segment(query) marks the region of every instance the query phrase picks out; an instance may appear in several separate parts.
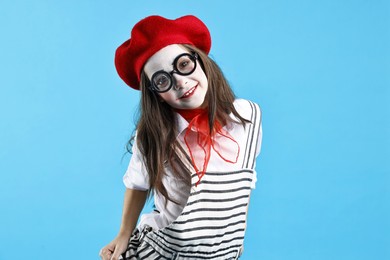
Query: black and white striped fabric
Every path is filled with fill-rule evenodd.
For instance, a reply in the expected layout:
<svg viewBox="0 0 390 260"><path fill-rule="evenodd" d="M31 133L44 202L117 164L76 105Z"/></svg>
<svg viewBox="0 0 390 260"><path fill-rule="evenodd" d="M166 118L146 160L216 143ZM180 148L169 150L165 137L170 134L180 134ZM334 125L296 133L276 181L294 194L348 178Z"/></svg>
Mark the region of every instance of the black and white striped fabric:
<svg viewBox="0 0 390 260"><path fill-rule="evenodd" d="M176 220L166 227L159 230L147 231L137 231L135 236L130 241L128 250L123 255L123 259L238 259L243 243L246 226L246 213L250 195L257 149L256 144L260 129L261 115L259 107L255 103L249 102L252 108L251 123L245 127L246 143L240 145L245 155L239 163L243 165L241 169L228 172L207 172L199 184L195 185L198 180L197 174L193 174L191 191L188 201L181 214Z"/></svg>

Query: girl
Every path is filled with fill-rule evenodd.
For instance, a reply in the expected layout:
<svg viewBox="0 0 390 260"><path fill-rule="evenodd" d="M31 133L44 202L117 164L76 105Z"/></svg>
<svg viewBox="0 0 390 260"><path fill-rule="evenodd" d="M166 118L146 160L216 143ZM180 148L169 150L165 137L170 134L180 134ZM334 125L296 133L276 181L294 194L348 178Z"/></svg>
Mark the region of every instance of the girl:
<svg viewBox="0 0 390 260"><path fill-rule="evenodd" d="M118 74L130 87L141 91L141 109L134 139L129 141L132 151L132 157L123 179L126 187L121 227L117 237L99 252L103 260L114 259L236 259L241 255L246 223L246 216L250 193L256 182L255 161L261 147L261 111L256 103L236 98L218 66L208 56L211 46L210 34L204 23L194 16L186 16L171 20L158 16L150 16L137 23L132 30L130 38L117 48L115 59L115 63ZM136 223L147 197L154 194L155 210L142 216L137 227Z"/></svg>

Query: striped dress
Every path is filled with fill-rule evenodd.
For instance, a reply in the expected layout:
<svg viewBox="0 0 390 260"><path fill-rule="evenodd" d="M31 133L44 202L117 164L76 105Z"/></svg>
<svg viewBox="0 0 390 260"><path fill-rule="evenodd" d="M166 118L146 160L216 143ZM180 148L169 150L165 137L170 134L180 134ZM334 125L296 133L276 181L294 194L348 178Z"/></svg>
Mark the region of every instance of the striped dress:
<svg viewBox="0 0 390 260"><path fill-rule="evenodd" d="M166 227L158 230L153 230L147 226L140 230L136 230L131 237L127 251L123 254L121 259L237 259L241 255L246 226L246 217L255 165L257 139L259 135L261 118L260 108L255 103L249 102L252 109L250 117L251 123L247 124L243 131L246 136L239 145L243 154L238 162L240 168L227 172L207 171L197 186L198 175L192 174L192 187L187 203L178 218Z"/></svg>

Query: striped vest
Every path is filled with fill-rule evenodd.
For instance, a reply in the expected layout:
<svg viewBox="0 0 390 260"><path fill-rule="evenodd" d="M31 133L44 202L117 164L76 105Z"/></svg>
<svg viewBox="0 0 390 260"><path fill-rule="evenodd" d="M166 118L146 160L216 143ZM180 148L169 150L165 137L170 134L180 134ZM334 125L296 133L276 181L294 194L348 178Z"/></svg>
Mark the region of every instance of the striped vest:
<svg viewBox="0 0 390 260"><path fill-rule="evenodd" d="M200 184L195 185L198 180L197 174L193 174L191 192L186 205L178 218L168 226L158 230L154 230L146 233L133 256L128 255L123 259L239 259L243 243L246 226L246 217L250 194L256 156L256 147L258 135L260 128L261 116L259 107L255 104L250 102L252 108L251 123L245 126L246 143L240 143L241 151L245 153L241 161L237 162L242 165L241 169L228 172L207 172L201 180Z"/></svg>

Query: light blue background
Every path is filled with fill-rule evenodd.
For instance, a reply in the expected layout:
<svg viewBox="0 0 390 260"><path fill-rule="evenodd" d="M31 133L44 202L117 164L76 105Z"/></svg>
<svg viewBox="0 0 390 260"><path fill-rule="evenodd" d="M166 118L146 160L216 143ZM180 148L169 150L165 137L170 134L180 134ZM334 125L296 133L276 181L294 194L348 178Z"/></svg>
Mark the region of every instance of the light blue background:
<svg viewBox="0 0 390 260"><path fill-rule="evenodd" d="M258 163L259 181L252 197L243 259L344 259L390 259L390 159L390 3L384 0L333 0L311 1L307 0L179 1L74 1L42 1L0 0L0 207L0 259L98 259L98 251L115 236L119 228L124 187L121 180L129 159L124 147L134 127L134 117L140 93L126 87L117 75L113 63L115 48L129 37L130 28L141 18L153 14L174 18L187 14L195 14L207 24L213 37L211 55L221 67L239 97L248 98L260 104L263 112L263 147Z"/></svg>

